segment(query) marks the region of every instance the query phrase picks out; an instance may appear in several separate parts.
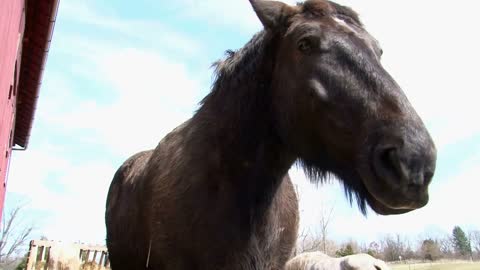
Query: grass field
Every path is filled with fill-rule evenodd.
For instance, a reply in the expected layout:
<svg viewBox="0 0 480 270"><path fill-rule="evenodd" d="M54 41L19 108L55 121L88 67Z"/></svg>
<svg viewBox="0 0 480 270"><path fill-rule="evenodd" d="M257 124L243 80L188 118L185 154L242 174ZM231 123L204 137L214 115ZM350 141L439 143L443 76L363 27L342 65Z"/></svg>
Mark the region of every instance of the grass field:
<svg viewBox="0 0 480 270"><path fill-rule="evenodd" d="M480 262L475 262L477 263L450 263L432 264L428 263L424 264L415 264L407 265L409 264L399 265L392 265L391 268L393 270L480 270Z"/></svg>

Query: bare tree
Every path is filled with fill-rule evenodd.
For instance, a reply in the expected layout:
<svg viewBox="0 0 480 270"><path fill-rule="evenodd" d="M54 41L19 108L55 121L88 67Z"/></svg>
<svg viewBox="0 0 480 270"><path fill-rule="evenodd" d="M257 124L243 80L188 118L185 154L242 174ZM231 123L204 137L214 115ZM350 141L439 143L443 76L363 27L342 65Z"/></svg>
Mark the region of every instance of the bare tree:
<svg viewBox="0 0 480 270"><path fill-rule="evenodd" d="M310 230L307 230L303 229L301 233L299 235L297 239L298 243L298 253L308 252L312 251L316 251L320 249L321 243L320 238L315 236L317 235L311 233Z"/></svg>
<svg viewBox="0 0 480 270"><path fill-rule="evenodd" d="M451 236L447 235L436 240L439 242L440 248L441 253L442 251L443 257L449 258L453 258L453 250L454 250L453 246L453 242L451 238Z"/></svg>
<svg viewBox="0 0 480 270"><path fill-rule="evenodd" d="M21 220L22 214L23 206L16 206L11 210L7 216L2 219L1 231L0 248L0 264L9 264L15 260L14 255L16 255L24 245L33 229L33 226L29 225L24 225Z"/></svg>
<svg viewBox="0 0 480 270"><path fill-rule="evenodd" d="M328 205L324 199L321 200L319 213L320 215L319 226L320 224L320 230L312 233L310 230L303 229L301 233L297 236L297 249L295 253L307 252L312 251L321 251L326 254L334 254L336 250L336 246L335 242L328 240L328 232L329 226L333 218L334 210L334 204ZM300 198L297 185L295 185L295 189L297 194L297 197Z"/></svg>
<svg viewBox="0 0 480 270"><path fill-rule="evenodd" d="M334 207L334 204L330 207L326 207L326 205L322 204L321 210L320 225L320 229L322 249L323 253L327 253L327 239L328 227L332 219Z"/></svg>
<svg viewBox="0 0 480 270"><path fill-rule="evenodd" d="M299 235L297 239L297 248L295 251L295 255L301 253L306 252L317 251L321 251L326 254L333 256L338 249L337 243L327 238L325 242L323 242L320 233L312 233L308 230L303 229Z"/></svg>
<svg viewBox="0 0 480 270"><path fill-rule="evenodd" d="M386 261L395 261L400 259L400 258L404 257L405 247L405 242L399 234L398 234L393 237L389 235L388 235L383 238L381 242L383 251L383 256Z"/></svg>
<svg viewBox="0 0 480 270"><path fill-rule="evenodd" d="M472 251L474 251L475 252L477 257L480 257L480 230L477 230L469 232L469 238L471 246Z"/></svg>

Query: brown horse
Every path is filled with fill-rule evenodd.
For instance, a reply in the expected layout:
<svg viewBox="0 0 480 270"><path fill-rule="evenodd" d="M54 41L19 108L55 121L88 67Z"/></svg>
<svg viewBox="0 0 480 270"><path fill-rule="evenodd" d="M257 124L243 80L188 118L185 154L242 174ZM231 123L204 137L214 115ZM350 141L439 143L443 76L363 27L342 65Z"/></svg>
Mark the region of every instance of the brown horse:
<svg viewBox="0 0 480 270"><path fill-rule="evenodd" d="M206 96L194 116L167 135L155 149L136 154L125 162L115 174L109 191L106 209L107 243L113 270L152 269L170 270L185 269L283 269L296 241L298 221L297 199L287 172L296 161L304 167L311 181L318 182L333 174L342 182L350 203L354 198L363 214L368 204L375 212L384 215L404 213L424 206L428 200L428 187L435 170L436 152L434 144L424 125L397 84L380 63L382 51L377 42L364 28L355 12L348 8L325 0L310 0L294 6L274 1L249 0L265 29L257 34L239 51L229 52L225 60L216 63L216 78L211 93Z"/></svg>

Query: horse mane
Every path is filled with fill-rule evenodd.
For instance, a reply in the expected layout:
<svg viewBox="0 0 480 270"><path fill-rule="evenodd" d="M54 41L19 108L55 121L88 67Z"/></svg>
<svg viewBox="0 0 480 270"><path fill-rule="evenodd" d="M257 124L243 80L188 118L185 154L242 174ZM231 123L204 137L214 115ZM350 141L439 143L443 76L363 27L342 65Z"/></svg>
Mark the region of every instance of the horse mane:
<svg viewBox="0 0 480 270"><path fill-rule="evenodd" d="M272 106L270 91L270 87L273 65L276 42L273 42L274 35L266 31L260 31L244 46L236 51L228 50L225 58L214 63L214 80L210 93L204 97L194 118L205 127L215 133L208 136L216 136L216 140L222 143L221 147L238 149L241 155L247 156L246 149L251 149L258 146L265 137L274 139L271 125L272 121L270 110Z"/></svg>
<svg viewBox="0 0 480 270"><path fill-rule="evenodd" d="M241 135L249 146L256 144L262 135L275 136L274 127L267 127L265 123L272 123L270 87L271 83L271 72L274 66L275 40L275 34L262 30L254 35L243 47L236 51L226 50L226 58L216 61L212 66L214 70L214 80L211 91L201 100L197 115L201 115L204 121L213 123L220 133L214 136L221 136L221 142L231 134ZM368 193L360 181L348 181L348 179L358 179L358 176L344 175L335 175L343 180L344 194L351 205L355 199L361 212L366 216L366 197ZM326 169L332 166L327 157L321 163L326 164L325 168L311 165L319 163L301 159L297 160L297 166L301 166L312 183L322 183L329 182L333 175ZM309 0L303 3L304 12L310 12L315 8L317 12L326 4L330 9L331 15L338 14L346 16L359 23L358 16L353 10L327 1ZM234 142L225 142L230 148L232 143L238 143L238 140ZM246 149L239 146L240 152ZM231 153L240 156L244 153Z"/></svg>
<svg viewBox="0 0 480 270"><path fill-rule="evenodd" d="M218 99L225 102L225 96L237 95L246 93L240 93L242 90L250 92L255 90L251 86L258 89L258 81L263 79L263 83L267 83L264 77L271 74L258 73L259 68L265 58L266 51L270 45L268 41L271 39L271 35L265 31L260 31L253 36L250 41L237 51L229 50L226 51L226 58L217 61L212 64L214 71L214 80L211 92L199 103L203 106Z"/></svg>

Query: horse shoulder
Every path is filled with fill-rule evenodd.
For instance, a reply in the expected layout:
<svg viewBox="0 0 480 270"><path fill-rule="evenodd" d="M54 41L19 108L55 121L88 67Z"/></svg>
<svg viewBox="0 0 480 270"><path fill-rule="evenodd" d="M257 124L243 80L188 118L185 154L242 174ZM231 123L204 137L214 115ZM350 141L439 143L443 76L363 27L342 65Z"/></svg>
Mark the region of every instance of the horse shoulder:
<svg viewBox="0 0 480 270"><path fill-rule="evenodd" d="M125 193L130 193L135 190L139 182L138 177L141 173L144 167L151 155L153 151L151 150L140 152L132 156L124 162L116 172L111 183L108 193L107 198L107 215L115 208L119 207L118 203L125 203L125 201L128 201L130 196L126 196Z"/></svg>

